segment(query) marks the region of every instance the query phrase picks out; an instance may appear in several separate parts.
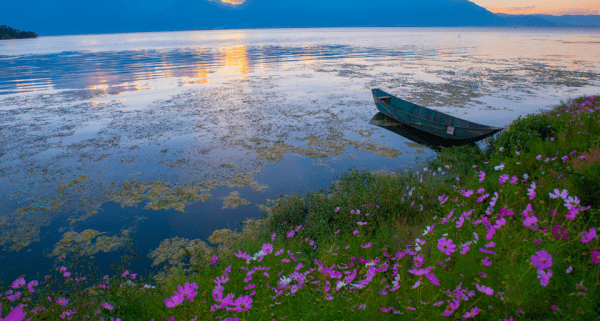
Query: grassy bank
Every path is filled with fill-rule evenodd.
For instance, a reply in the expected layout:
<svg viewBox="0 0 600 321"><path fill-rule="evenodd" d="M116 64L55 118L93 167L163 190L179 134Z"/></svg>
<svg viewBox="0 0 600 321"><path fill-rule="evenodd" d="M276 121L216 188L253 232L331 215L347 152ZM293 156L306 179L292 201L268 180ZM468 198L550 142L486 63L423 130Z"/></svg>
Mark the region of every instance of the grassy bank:
<svg viewBox="0 0 600 321"><path fill-rule="evenodd" d="M238 233L228 230L215 231L208 241L217 246L181 239L166 241L151 255L158 262L166 262L165 269L151 280L142 280L127 270L127 261L136 254L133 249L115 269L114 276L106 276L95 269L90 257L66 257L63 264L49 275L36 281L18 279L3 290L2 302L6 316L7 306L18 307L11 313L16 317L24 303L28 318L43 320L75 319L168 320L431 320L473 318L484 320L588 320L600 317L600 251L597 233L600 223L600 97L581 97L555 107L549 111L518 119L500 134L488 141L490 147L484 151L472 145L445 149L414 171L393 173L348 171L328 191L283 197L264 208L267 214L262 220L246 220L244 230Z"/></svg>

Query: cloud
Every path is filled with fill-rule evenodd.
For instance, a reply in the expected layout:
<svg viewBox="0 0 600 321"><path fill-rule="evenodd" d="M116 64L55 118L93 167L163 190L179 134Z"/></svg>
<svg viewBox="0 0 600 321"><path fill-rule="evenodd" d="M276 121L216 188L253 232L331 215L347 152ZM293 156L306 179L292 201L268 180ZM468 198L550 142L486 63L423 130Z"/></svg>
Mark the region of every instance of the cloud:
<svg viewBox="0 0 600 321"><path fill-rule="evenodd" d="M234 5L238 5L243 3L246 1L244 0L219 0L222 2Z"/></svg>
<svg viewBox="0 0 600 321"><path fill-rule="evenodd" d="M600 14L599 10L595 10L588 8L541 8L534 6L519 7L513 6L515 7L486 7L486 9L494 13L515 14L537 14L560 15L596 15Z"/></svg>

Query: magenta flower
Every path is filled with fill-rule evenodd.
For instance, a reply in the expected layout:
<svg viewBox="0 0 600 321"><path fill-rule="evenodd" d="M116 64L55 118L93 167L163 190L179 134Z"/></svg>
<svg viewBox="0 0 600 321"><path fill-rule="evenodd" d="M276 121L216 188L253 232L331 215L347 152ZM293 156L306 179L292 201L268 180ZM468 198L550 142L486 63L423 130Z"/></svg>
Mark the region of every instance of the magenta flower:
<svg viewBox="0 0 600 321"><path fill-rule="evenodd" d="M68 304L68 300L65 298L62 297L58 299L57 298L56 303L62 306L66 306Z"/></svg>
<svg viewBox="0 0 600 321"><path fill-rule="evenodd" d="M437 246L440 251L447 255L451 255L451 253L455 252L456 246L451 239L446 239L446 237L444 237L440 239L439 238Z"/></svg>
<svg viewBox="0 0 600 321"><path fill-rule="evenodd" d="M63 275L66 279L67 278L71 276L71 273L70 272L67 272L63 273Z"/></svg>
<svg viewBox="0 0 600 321"><path fill-rule="evenodd" d="M597 237L596 230L595 228L591 228L590 227L589 232L582 232L580 235L582 239L581 240L582 243L587 243L591 241L593 239Z"/></svg>
<svg viewBox="0 0 600 321"><path fill-rule="evenodd" d="M481 260L484 266L491 266L492 264L492 262L490 261L488 256L486 256L485 259Z"/></svg>
<svg viewBox="0 0 600 321"><path fill-rule="evenodd" d="M23 311L23 307L22 305L18 305L15 309L10 312L4 319L0 319L0 321L4 320L5 321L20 321L24 319L26 317L27 313ZM0 318L1 316L1 308L2 306L0 302L0 304Z"/></svg>
<svg viewBox="0 0 600 321"><path fill-rule="evenodd" d="M28 290L30 293L34 293L35 291L33 287L38 285L38 281L37 280L34 280L30 281L27 285Z"/></svg>
<svg viewBox="0 0 600 321"><path fill-rule="evenodd" d="M510 184L516 184L517 180L518 182L518 178L517 176L513 176L510 181Z"/></svg>
<svg viewBox="0 0 600 321"><path fill-rule="evenodd" d="M485 173L484 171L480 171L479 174L479 182L483 182L485 178Z"/></svg>
<svg viewBox="0 0 600 321"><path fill-rule="evenodd" d="M190 283L186 282L184 286L178 285L177 289L179 292L175 291L174 294L180 296L189 301L193 301L194 298L197 294L198 284L196 283Z"/></svg>
<svg viewBox="0 0 600 321"><path fill-rule="evenodd" d="M505 174L504 174L499 177L499 184L501 185L506 182L510 179L509 175Z"/></svg>
<svg viewBox="0 0 600 321"><path fill-rule="evenodd" d="M559 197L563 199L564 200L566 200L568 195L568 191L565 189L564 188L561 192L559 189L555 189L554 191L554 195L553 193L549 193L550 198L555 199L556 199Z"/></svg>
<svg viewBox="0 0 600 321"><path fill-rule="evenodd" d="M276 233L273 233L271 236L272 241L274 241L276 237Z"/></svg>
<svg viewBox="0 0 600 321"><path fill-rule="evenodd" d="M361 248L366 248L364 249L371 247L372 245L372 243L370 242L364 245L360 245Z"/></svg>
<svg viewBox="0 0 600 321"><path fill-rule="evenodd" d="M17 289L22 287L26 285L26 282L24 278L18 278L13 282L11 287L14 289Z"/></svg>
<svg viewBox="0 0 600 321"><path fill-rule="evenodd" d="M353 235L356 235L360 232L358 230L354 230L353 233Z"/></svg>
<svg viewBox="0 0 600 321"><path fill-rule="evenodd" d="M421 283L421 279L420 279L412 286L412 290L413 289L417 288L420 284Z"/></svg>
<svg viewBox="0 0 600 321"><path fill-rule="evenodd" d="M430 273L425 274L425 276L433 285L440 286L439 280L438 279L434 274L429 272Z"/></svg>
<svg viewBox="0 0 600 321"><path fill-rule="evenodd" d="M549 280L552 275L552 270L550 269L547 270L549 271L539 270L539 268L537 272L538 274L538 279L540 279L541 284L544 288L545 287L549 284Z"/></svg>
<svg viewBox="0 0 600 321"><path fill-rule="evenodd" d="M528 194L527 194L530 198L530 200L533 200L536 194L535 189L536 189L536 185L533 181L532 183L531 186L528 190L527 188Z"/></svg>
<svg viewBox="0 0 600 321"><path fill-rule="evenodd" d="M66 266L65 268L64 266L60 268L59 271L61 273L66 272L67 268L66 270Z"/></svg>
<svg viewBox="0 0 600 321"><path fill-rule="evenodd" d="M418 256L413 257L415 267L417 268L423 265L423 257L420 255L416 255Z"/></svg>
<svg viewBox="0 0 600 321"><path fill-rule="evenodd" d="M534 216L530 216L524 219L526 220L523 221L523 225L527 227L530 227L538 222L538 219Z"/></svg>
<svg viewBox="0 0 600 321"><path fill-rule="evenodd" d="M484 286L482 285L476 284L476 287L479 291L491 296L494 292L494 290L489 287Z"/></svg>
<svg viewBox="0 0 600 321"><path fill-rule="evenodd" d="M366 305L364 304L359 304L359 305L358 309L361 310L365 310L366 309Z"/></svg>
<svg viewBox="0 0 600 321"><path fill-rule="evenodd" d="M239 312L244 312L248 310L252 307L252 302L253 302L252 298L246 295L245 296L241 296L236 299L234 303L234 307L232 310Z"/></svg>
<svg viewBox="0 0 600 321"><path fill-rule="evenodd" d="M113 310L113 306L109 303L107 302L105 302L102 304L103 308L107 309L111 311Z"/></svg>
<svg viewBox="0 0 600 321"><path fill-rule="evenodd" d="M211 265L215 264L217 262L218 258L218 256L214 256L210 262Z"/></svg>
<svg viewBox="0 0 600 321"><path fill-rule="evenodd" d="M600 251L594 250L591 254L591 258L592 262L596 264L600 264Z"/></svg>
<svg viewBox="0 0 600 321"><path fill-rule="evenodd" d="M478 307L475 307L471 309L472 310L468 312L463 315L463 318L470 318L475 317L478 313L479 315L480 309L479 311Z"/></svg>
<svg viewBox="0 0 600 321"><path fill-rule="evenodd" d="M273 249L273 245L269 243L264 243L262 247L262 251L266 253L267 255L272 253L274 248Z"/></svg>
<svg viewBox="0 0 600 321"><path fill-rule="evenodd" d="M560 239L567 240L569 237L570 233L565 233L566 228L564 227L560 227L560 225L556 224L552 229L552 233L558 241Z"/></svg>
<svg viewBox="0 0 600 321"><path fill-rule="evenodd" d="M183 295L174 295L166 299L164 299L164 302L168 308L173 308L178 305L182 303L184 299Z"/></svg>
<svg viewBox="0 0 600 321"><path fill-rule="evenodd" d="M238 253L234 253L235 256L239 258L246 259L246 260L251 259L251 257L247 252L243 252L243 254L241 250L239 250Z"/></svg>
<svg viewBox="0 0 600 321"><path fill-rule="evenodd" d="M543 270L552 266L552 256L545 250L541 250L534 253L536 254L531 256L531 262L538 270Z"/></svg>
<svg viewBox="0 0 600 321"><path fill-rule="evenodd" d="M452 315L455 310L457 309L460 304L460 302L458 299L454 298L453 298L449 305L441 315L446 317Z"/></svg>

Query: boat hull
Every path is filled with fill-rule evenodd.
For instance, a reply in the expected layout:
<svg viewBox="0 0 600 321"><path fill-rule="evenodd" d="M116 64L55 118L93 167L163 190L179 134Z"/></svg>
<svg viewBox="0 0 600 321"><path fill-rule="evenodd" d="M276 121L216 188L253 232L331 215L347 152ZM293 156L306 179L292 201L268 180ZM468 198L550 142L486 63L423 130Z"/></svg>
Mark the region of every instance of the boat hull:
<svg viewBox="0 0 600 321"><path fill-rule="evenodd" d="M474 142L490 136L502 130L504 128L493 127L475 123L455 117L424 107L408 102L386 93L378 89L372 89L373 95L376 106L381 113L401 123L444 139L452 141L455 143L464 142Z"/></svg>

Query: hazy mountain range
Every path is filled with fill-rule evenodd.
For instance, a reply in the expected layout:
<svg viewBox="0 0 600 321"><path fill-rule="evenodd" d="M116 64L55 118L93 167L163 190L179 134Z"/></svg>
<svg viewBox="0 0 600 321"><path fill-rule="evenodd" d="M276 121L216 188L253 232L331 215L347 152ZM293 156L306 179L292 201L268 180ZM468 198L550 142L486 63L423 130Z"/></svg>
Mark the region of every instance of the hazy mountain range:
<svg viewBox="0 0 600 321"><path fill-rule="evenodd" d="M594 26L600 26L600 16L583 16L511 15L495 14L467 0L381 0L362 1L342 0L248 0L240 5L232 5L216 0L111 0L97 1L59 0L22 0L6 3L0 14L0 23L17 29L34 31L40 35L86 34L101 33L215 29L246 28L319 27L414 26L502 26L529 27Z"/></svg>

